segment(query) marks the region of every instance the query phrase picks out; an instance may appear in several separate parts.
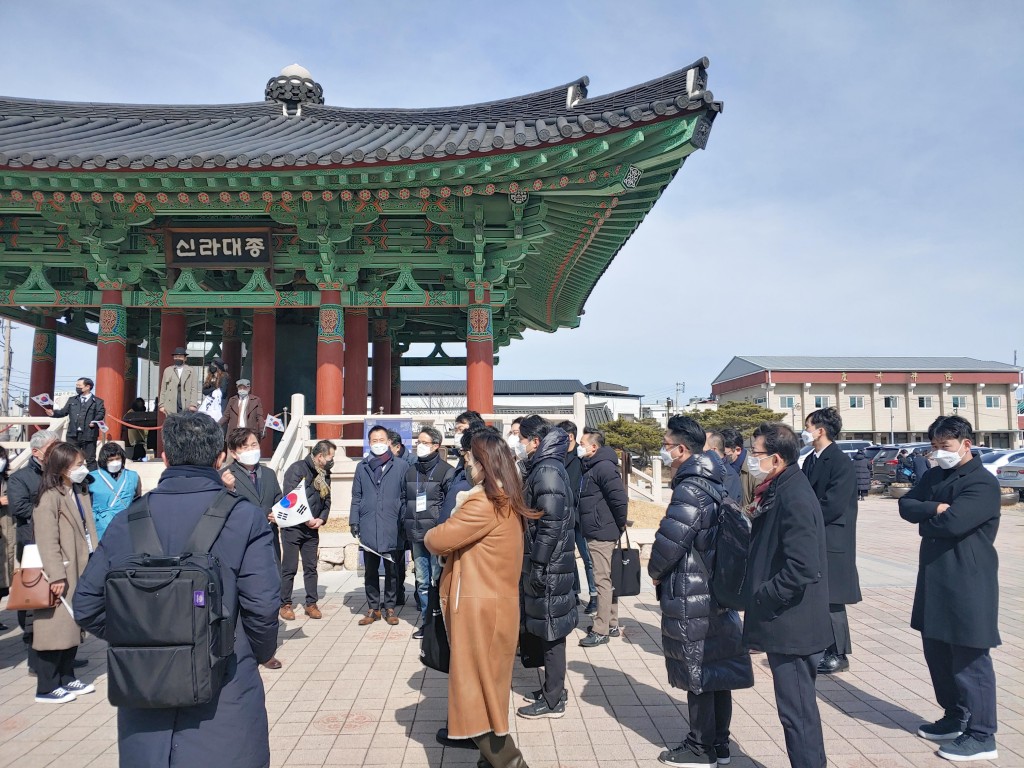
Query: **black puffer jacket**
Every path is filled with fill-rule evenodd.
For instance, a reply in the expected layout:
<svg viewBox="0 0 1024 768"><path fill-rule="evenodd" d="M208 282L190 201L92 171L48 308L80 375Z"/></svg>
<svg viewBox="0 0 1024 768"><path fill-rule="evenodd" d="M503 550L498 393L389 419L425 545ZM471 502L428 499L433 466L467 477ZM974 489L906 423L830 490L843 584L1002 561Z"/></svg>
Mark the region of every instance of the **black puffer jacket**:
<svg viewBox="0 0 1024 768"><path fill-rule="evenodd" d="M524 500L527 507L542 511L544 516L528 523L524 556L523 579L525 614L525 629L534 635L550 641L566 637L575 629L578 618L575 596L572 591L575 566L574 545L573 498L570 482L563 463L568 443L568 434L555 427L544 439L528 463L524 491ZM545 590L543 594L537 593L530 584L529 576L533 562L544 567Z"/></svg>
<svg viewBox="0 0 1024 768"><path fill-rule="evenodd" d="M586 539L605 542L616 541L626 525L628 512L628 497L619 472L617 454L611 447L605 446L600 448L591 456L582 461L584 473L579 505L581 531Z"/></svg>
<svg viewBox="0 0 1024 768"><path fill-rule="evenodd" d="M721 463L703 455L694 455L681 464L672 480L673 496L657 532L648 568L649 575L660 582L663 647L670 685L699 694L706 691L733 690L753 686L751 659L742 644L742 624L737 612L721 608L712 600L706 572L713 572L715 557L714 543L717 530L718 506L706 492L687 482L690 477L704 478L721 493L725 474Z"/></svg>
<svg viewBox="0 0 1024 768"><path fill-rule="evenodd" d="M422 543L427 532L438 524L440 512L456 469L441 459L439 453L435 451L425 460L418 459L410 465L406 473L406 507L404 521L406 540L410 542ZM420 495L425 496L425 507L417 512L417 500Z"/></svg>
<svg viewBox="0 0 1024 768"><path fill-rule="evenodd" d="M853 461L856 477L858 491L865 493L870 492L871 482L871 463L863 452L859 451L853 456Z"/></svg>

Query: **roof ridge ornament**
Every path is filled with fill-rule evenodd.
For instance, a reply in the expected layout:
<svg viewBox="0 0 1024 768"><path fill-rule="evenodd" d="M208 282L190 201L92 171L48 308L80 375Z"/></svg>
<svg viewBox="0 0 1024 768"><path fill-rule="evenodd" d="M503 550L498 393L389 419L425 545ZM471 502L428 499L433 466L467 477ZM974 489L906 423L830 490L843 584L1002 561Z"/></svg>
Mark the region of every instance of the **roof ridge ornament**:
<svg viewBox="0 0 1024 768"><path fill-rule="evenodd" d="M574 109L579 102L586 99L588 92L587 87L590 81L588 76L584 76L567 87L566 106L566 110Z"/></svg>
<svg viewBox="0 0 1024 768"><path fill-rule="evenodd" d="M314 81L309 71L296 63L283 68L278 76L269 80L265 89L265 101L281 103L284 116L301 116L301 109L303 104L324 104L323 90L321 85Z"/></svg>

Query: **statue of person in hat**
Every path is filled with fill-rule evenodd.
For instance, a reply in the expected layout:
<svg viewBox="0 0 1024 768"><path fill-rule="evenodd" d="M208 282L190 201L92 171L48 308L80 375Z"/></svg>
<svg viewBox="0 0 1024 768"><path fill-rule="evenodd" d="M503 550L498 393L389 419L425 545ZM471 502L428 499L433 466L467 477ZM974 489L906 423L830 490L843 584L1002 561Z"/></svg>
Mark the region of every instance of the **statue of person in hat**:
<svg viewBox="0 0 1024 768"><path fill-rule="evenodd" d="M197 410L202 400L200 381L194 370L186 365L187 357L187 350L182 347L178 347L174 350L173 357L174 364L163 371L158 402L159 411L164 415Z"/></svg>

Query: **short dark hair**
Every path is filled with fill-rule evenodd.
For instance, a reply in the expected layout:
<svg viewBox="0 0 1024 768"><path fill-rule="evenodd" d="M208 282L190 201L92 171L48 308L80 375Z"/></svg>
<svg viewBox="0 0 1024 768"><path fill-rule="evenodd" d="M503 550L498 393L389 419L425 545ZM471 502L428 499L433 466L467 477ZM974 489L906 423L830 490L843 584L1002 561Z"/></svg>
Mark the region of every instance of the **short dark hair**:
<svg viewBox="0 0 1024 768"><path fill-rule="evenodd" d="M967 439L974 441L974 433L971 423L959 415L939 416L929 427L927 434L929 441L937 439L942 440L954 439L961 441Z"/></svg>
<svg viewBox="0 0 1024 768"><path fill-rule="evenodd" d="M468 410L461 413L455 418L455 424L462 423L470 424L473 421L483 421L481 414L472 410Z"/></svg>
<svg viewBox="0 0 1024 768"><path fill-rule="evenodd" d="M337 448L332 441L324 439L317 442L313 447L310 454L315 457L317 456L328 455Z"/></svg>
<svg viewBox="0 0 1024 768"><path fill-rule="evenodd" d="M812 412L807 416L805 421L810 422L814 427L823 428L827 436L830 441L835 441L842 431L842 420L838 410L833 407L826 407Z"/></svg>
<svg viewBox="0 0 1024 768"><path fill-rule="evenodd" d="M584 436L590 436L595 444L600 448L605 446L605 437L604 432L598 429L584 428Z"/></svg>
<svg viewBox="0 0 1024 768"><path fill-rule="evenodd" d="M126 453L119 443L111 441L107 441L100 450L97 462L100 466L104 466L112 457L119 457L123 463L126 459Z"/></svg>
<svg viewBox="0 0 1024 768"><path fill-rule="evenodd" d="M81 381L87 386L93 389L95 385L93 379L86 377L80 377L79 381Z"/></svg>
<svg viewBox="0 0 1024 768"><path fill-rule="evenodd" d="M523 421L523 417L519 416L512 420L511 425L515 425L520 423Z"/></svg>
<svg viewBox="0 0 1024 768"><path fill-rule="evenodd" d="M691 453L698 454L702 453L706 440L705 430L696 420L691 417L683 415L675 415L668 420L667 431L680 443L688 448Z"/></svg>
<svg viewBox="0 0 1024 768"><path fill-rule="evenodd" d="M145 399L138 397L133 402L131 410L138 412L145 412L147 409L147 405Z"/></svg>
<svg viewBox="0 0 1024 768"><path fill-rule="evenodd" d="M714 430L706 430L706 444L715 450L724 452L725 445L722 433Z"/></svg>
<svg viewBox="0 0 1024 768"><path fill-rule="evenodd" d="M403 444L402 436L397 431L388 429L387 432L389 443L393 445L399 444Z"/></svg>
<svg viewBox="0 0 1024 768"><path fill-rule="evenodd" d="M779 423L763 423L754 430L753 438L761 437L764 439L765 449L768 455L778 454L788 466L798 461L800 449L800 443L794 432L789 426Z"/></svg>
<svg viewBox="0 0 1024 768"><path fill-rule="evenodd" d="M565 420L555 425L564 431L575 439L576 439L578 433L576 424L569 420Z"/></svg>
<svg viewBox="0 0 1024 768"><path fill-rule="evenodd" d="M480 432L487 430L491 430L497 433L496 429L489 427L481 420L470 420L468 428L461 434L461 450L466 451L470 450L470 447L473 437Z"/></svg>
<svg viewBox="0 0 1024 768"><path fill-rule="evenodd" d="M230 450L238 451L249 440L250 436L257 436L254 430L247 428L235 428L228 434L227 445Z"/></svg>
<svg viewBox="0 0 1024 768"><path fill-rule="evenodd" d="M428 425L422 425L419 430L419 434L428 434L433 444L441 446L443 438L439 430L432 426Z"/></svg>
<svg viewBox="0 0 1024 768"><path fill-rule="evenodd" d="M370 428L367 434L367 438L370 439L375 433L380 432L384 432L390 443L390 431L385 427L379 424L376 424Z"/></svg>
<svg viewBox="0 0 1024 768"><path fill-rule="evenodd" d="M188 465L206 467L212 467L224 450L224 435L218 423L209 416L198 412L184 412L167 416L163 426L164 454L169 465L176 466Z"/></svg>
<svg viewBox="0 0 1024 768"><path fill-rule="evenodd" d="M536 438L542 440L554 427L549 421L538 415L534 414L526 417L520 422L520 436L529 440Z"/></svg>
<svg viewBox="0 0 1024 768"><path fill-rule="evenodd" d="M723 428L721 434L725 448L730 448L742 450L744 447L744 439L740 431L734 428Z"/></svg>

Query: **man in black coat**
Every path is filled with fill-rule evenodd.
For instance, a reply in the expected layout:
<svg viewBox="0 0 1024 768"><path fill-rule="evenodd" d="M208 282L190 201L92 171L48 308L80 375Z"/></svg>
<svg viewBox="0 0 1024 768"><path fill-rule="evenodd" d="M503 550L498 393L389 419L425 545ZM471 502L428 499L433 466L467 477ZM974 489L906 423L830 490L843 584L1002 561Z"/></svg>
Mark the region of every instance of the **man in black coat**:
<svg viewBox="0 0 1024 768"><path fill-rule="evenodd" d="M603 431L587 429L581 441L583 474L579 505L579 529L593 562L594 581L597 593L597 609L593 624L587 636L580 641L581 647L592 647L609 642L609 636L619 637L620 633L618 622L618 604L613 598L611 575L612 552L627 524L628 508L628 496L619 473L617 453L611 448L606 446Z"/></svg>
<svg viewBox="0 0 1024 768"><path fill-rule="evenodd" d="M765 651L772 672L777 707L792 768L825 768L826 760L820 716L816 700L815 683L818 666L834 636L830 624L825 530L820 505L808 481L797 465L800 443L791 429L783 424L763 424L756 429L748 460L751 472L760 481L755 491L750 547L745 584L744 643L751 649Z"/></svg>
<svg viewBox="0 0 1024 768"><path fill-rule="evenodd" d="M721 459L725 473L723 483L726 493L740 505L743 506L743 488L739 472L733 467L732 462L726 459L724 438L722 432L712 431L705 431L706 441L704 447L704 453L710 452L715 454Z"/></svg>
<svg viewBox="0 0 1024 768"><path fill-rule="evenodd" d="M919 726L918 736L944 744L937 754L953 761L996 760L996 682L989 649L1000 645L998 626L998 557L994 544L1000 519L1000 492L997 480L971 452L974 435L971 424L961 416L941 416L929 427L928 434L937 466L927 471L919 483L898 501L901 518L917 525L921 537L919 569L910 626L922 633L923 647L937 701L945 713L939 721Z"/></svg>
<svg viewBox="0 0 1024 768"><path fill-rule="evenodd" d="M566 420L556 424L557 428L562 429L569 436L569 443L564 460L564 464L569 480L570 487L573 491L574 538L576 548L583 562L585 574L588 583L589 599L584 612L589 615L597 612L597 592L595 582L593 559L589 550L587 541L580 528L579 506L583 472L575 422ZM580 597L581 585L577 568L574 572L573 591L577 599L577 605L581 604Z"/></svg>
<svg viewBox="0 0 1024 768"><path fill-rule="evenodd" d="M97 470L96 455L96 447L100 430L97 424L105 419L105 402L93 394L94 382L88 378L80 378L75 385L76 396L68 398L63 408L57 409L44 409L48 416L59 418L69 417L66 441L80 449L85 457L89 471Z"/></svg>
<svg viewBox="0 0 1024 768"><path fill-rule="evenodd" d="M834 638L818 669L818 674L830 674L847 670L852 646L846 605L859 603L862 599L856 562L856 542L858 507L857 475L853 462L835 443L842 429L842 421L838 410L830 407L811 412L805 421L804 440L812 445L814 452L807 456L802 467L818 499L825 525L828 576L830 617Z"/></svg>
<svg viewBox="0 0 1024 768"><path fill-rule="evenodd" d="M533 703L517 710L517 715L526 718L561 718L565 712L566 637L576 628L578 617L575 597L572 592L573 574L575 567L574 546L573 493L563 464L569 436L538 415L530 415L520 423L520 442L527 457L527 475L524 487L524 501L527 507L543 512L539 520L528 520L523 571L525 630L544 641L544 684Z"/></svg>
<svg viewBox="0 0 1024 768"><path fill-rule="evenodd" d="M117 708L118 743L121 768L165 768L170 765L223 766L227 768L262 768L270 763L269 730L264 688L257 665L272 658L277 645L279 576L271 541L271 532L263 510L244 499L233 506L210 552L219 560L225 615L238 617L232 656L217 698L206 704L176 708ZM166 468L156 489L148 494L148 503L157 536L166 554L181 553L200 518L225 489L218 468L223 460L224 437L220 425L202 413L169 414L162 429ZM102 639L107 633L105 588L107 573L134 550L126 513L113 518L80 580L72 600L78 625Z"/></svg>
<svg viewBox="0 0 1024 768"><path fill-rule="evenodd" d="M292 464L285 472L282 490L284 494L292 493L304 480L306 496L313 518L307 522L281 529L281 548L282 552L280 610L281 619L295 620L292 598L294 581L301 555L305 592L305 615L312 619L322 619L322 613L318 607L318 582L317 565L319 542L319 529L327 522L331 506L331 482L330 473L333 466L336 447L330 440L320 440L314 445L309 456Z"/></svg>

